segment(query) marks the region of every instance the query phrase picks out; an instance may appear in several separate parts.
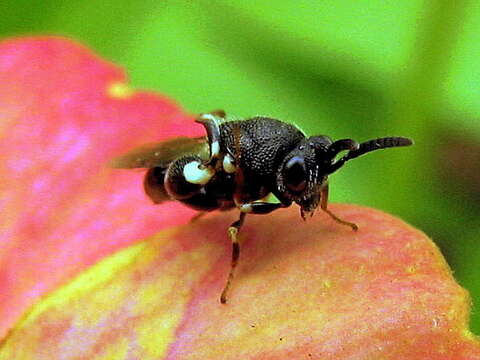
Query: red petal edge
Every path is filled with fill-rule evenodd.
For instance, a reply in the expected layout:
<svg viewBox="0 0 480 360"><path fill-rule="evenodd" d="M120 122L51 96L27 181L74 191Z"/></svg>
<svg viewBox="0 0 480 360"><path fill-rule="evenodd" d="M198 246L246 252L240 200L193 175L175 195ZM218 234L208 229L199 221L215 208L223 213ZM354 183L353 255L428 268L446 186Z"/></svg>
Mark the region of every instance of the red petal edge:
<svg viewBox="0 0 480 360"><path fill-rule="evenodd" d="M101 59L84 46L61 37L12 38L0 43L0 168L2 180L0 184L0 207L2 216L0 242L0 339L27 307L41 296L83 269L118 249L150 235L165 227L185 222L192 212L174 203L155 207L142 192L142 172L109 169L107 165L110 159L138 145L178 135L199 135L202 129L170 99L148 92L138 92L129 88L124 72L117 66Z"/></svg>

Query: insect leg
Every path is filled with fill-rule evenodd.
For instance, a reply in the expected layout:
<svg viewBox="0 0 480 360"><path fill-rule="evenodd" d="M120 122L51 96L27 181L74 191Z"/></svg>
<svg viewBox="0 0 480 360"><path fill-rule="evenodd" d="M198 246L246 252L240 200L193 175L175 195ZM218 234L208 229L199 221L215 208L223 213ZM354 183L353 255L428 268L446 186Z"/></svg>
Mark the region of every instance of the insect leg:
<svg viewBox="0 0 480 360"><path fill-rule="evenodd" d="M329 216L337 222L344 225L348 226L352 228L352 230L356 231L358 230L358 226L354 223L343 220L338 217L329 210L327 209L328 199L328 184L326 184L321 191L321 200L320 205L322 210L326 212Z"/></svg>
<svg viewBox="0 0 480 360"><path fill-rule="evenodd" d="M225 116L225 113L222 111L218 111L211 113L201 114L195 121L203 125L207 133L210 149L210 159L203 165L208 166L214 166L216 162L220 156L220 124Z"/></svg>
<svg viewBox="0 0 480 360"><path fill-rule="evenodd" d="M267 214L273 212L273 211L286 206L280 203L257 202L256 202L252 202L250 203L240 204L239 208L242 213L263 214Z"/></svg>
<svg viewBox="0 0 480 360"><path fill-rule="evenodd" d="M227 301L227 293L231 284L234 275L234 271L238 263L240 252L240 248L237 236L244 222L245 216L246 218L246 213L241 212L238 220L231 224L228 230L228 234L230 239L232 243L232 253L231 266L229 274L225 285L223 290L221 294L220 301L224 305Z"/></svg>

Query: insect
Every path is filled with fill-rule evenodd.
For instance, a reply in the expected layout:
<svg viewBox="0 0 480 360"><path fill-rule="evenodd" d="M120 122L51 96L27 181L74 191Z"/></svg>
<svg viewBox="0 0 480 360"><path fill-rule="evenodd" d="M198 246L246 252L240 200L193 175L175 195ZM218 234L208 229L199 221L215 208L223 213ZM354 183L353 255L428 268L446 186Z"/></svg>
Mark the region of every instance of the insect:
<svg viewBox="0 0 480 360"><path fill-rule="evenodd" d="M247 214L268 214L278 209L288 207L294 203L300 207L300 215L305 220L308 215L312 216L318 206L337 222L357 231L357 225L340 218L328 209L328 176L339 169L348 161L369 152L386 148L412 145L414 141L403 137L386 137L359 143L351 139L334 140L324 135L307 137L294 125L271 118L258 116L243 120L226 121L225 111L219 110L199 115L195 121L204 126L207 135L203 137L176 137L151 146L140 147L114 160L113 166L119 168L147 168L144 185L145 193L156 203L175 200L203 213L215 210L227 210L235 208L240 212L239 218L228 227L228 235L232 243L232 254L230 270L220 298L221 303L226 303L228 293L240 255L238 235ZM346 150L344 156L338 155Z"/></svg>

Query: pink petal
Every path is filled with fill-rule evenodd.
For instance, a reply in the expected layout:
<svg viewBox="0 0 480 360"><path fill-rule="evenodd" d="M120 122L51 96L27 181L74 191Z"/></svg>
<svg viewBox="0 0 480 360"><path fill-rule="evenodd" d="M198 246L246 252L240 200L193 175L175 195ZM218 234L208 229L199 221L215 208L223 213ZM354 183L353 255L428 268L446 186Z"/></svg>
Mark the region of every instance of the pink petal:
<svg viewBox="0 0 480 360"><path fill-rule="evenodd" d="M2 180L0 184L0 207L2 216L0 238L0 335L40 296L104 256L139 239L144 238L167 226L185 222L192 212L184 207L172 203L155 207L142 192L142 171L110 170L107 165L112 158L141 144L160 140L170 136L203 134L203 130L171 100L149 92L137 92L129 89L125 75L119 67L101 59L85 47L63 38L45 37L12 39L0 43L0 169Z"/></svg>

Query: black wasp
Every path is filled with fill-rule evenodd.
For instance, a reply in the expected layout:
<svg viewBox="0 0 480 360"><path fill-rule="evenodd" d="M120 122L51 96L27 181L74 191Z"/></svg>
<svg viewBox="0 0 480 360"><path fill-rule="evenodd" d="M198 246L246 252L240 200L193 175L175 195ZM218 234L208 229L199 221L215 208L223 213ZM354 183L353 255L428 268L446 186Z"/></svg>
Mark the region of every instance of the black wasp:
<svg viewBox="0 0 480 360"><path fill-rule="evenodd" d="M227 232L232 243L231 268L219 301L226 304L226 296L239 258L240 250L237 235L244 222L246 214L267 214L277 209L287 207L294 203L300 206L300 214L304 220L307 214L311 215L318 206L337 222L357 230L357 225L341 219L327 209L328 197L328 176L343 166L345 162L369 152L385 148L412 145L412 140L402 137L386 137L359 143L351 139L334 140L324 135L307 137L295 126L276 119L259 116L244 120L226 121L224 110L199 115L195 121L205 126L206 137L179 137L137 149L115 160L114 167L123 168L147 168L144 184L145 193L156 203L172 200L177 200L194 209L204 212L237 208L240 212L239 219L230 225ZM336 156L343 151L348 151L341 158Z"/></svg>

